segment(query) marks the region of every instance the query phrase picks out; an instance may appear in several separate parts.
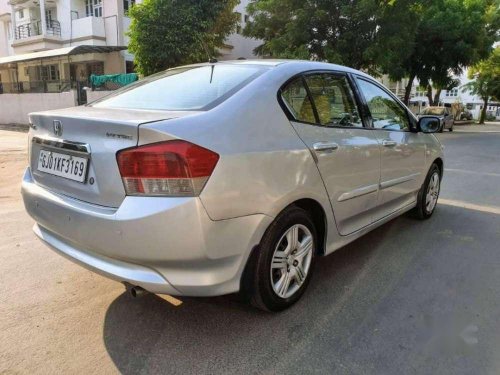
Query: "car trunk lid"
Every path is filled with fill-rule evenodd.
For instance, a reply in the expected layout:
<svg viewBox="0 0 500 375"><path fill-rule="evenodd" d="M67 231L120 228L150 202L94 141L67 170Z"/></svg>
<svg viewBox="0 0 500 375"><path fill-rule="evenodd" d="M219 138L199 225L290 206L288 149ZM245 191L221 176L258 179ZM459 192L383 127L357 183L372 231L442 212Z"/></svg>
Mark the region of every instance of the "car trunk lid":
<svg viewBox="0 0 500 375"><path fill-rule="evenodd" d="M111 109L88 107L73 108L30 114L31 127L29 136L30 148L30 165L35 182L40 185L52 191L94 204L111 207L118 207L126 196L116 159L116 152L123 149L136 146L138 142L138 128L142 124L188 116L194 112L147 111L123 109ZM82 182L40 171L39 164L43 155L52 155L57 162L62 158L78 161L82 158L87 160L87 170ZM68 169L59 167L58 171Z"/></svg>

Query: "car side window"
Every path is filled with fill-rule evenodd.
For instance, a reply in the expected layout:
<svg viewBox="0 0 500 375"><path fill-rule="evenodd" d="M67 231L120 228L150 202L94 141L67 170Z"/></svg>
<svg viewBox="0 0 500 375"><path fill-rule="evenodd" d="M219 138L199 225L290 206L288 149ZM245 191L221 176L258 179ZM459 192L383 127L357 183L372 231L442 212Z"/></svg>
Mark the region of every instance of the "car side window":
<svg viewBox="0 0 500 375"><path fill-rule="evenodd" d="M313 108L308 94L301 77L299 77L286 85L281 92L281 97L296 120L309 123L316 123L316 120Z"/></svg>
<svg viewBox="0 0 500 375"><path fill-rule="evenodd" d="M362 79L358 79L357 81L360 90L364 96L372 118L374 128L378 129L393 130L400 130L407 131L410 129L407 111L393 98L385 91L374 84Z"/></svg>
<svg viewBox="0 0 500 375"><path fill-rule="evenodd" d="M339 75L324 73L310 74L305 77L306 81L318 114L320 124L326 126L331 126L362 127L363 125L349 83L344 75Z"/></svg>

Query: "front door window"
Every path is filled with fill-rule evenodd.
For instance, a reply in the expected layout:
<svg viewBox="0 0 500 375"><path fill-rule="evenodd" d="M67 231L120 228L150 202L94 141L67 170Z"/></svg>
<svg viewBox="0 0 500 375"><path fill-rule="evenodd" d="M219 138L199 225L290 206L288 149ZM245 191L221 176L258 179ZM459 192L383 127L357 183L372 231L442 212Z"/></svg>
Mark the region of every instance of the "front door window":
<svg viewBox="0 0 500 375"><path fill-rule="evenodd" d="M364 96L372 118L374 128L388 130L400 130L407 131L410 129L408 115L405 109L393 98L385 91L376 85L363 79L359 79L357 82L361 91Z"/></svg>

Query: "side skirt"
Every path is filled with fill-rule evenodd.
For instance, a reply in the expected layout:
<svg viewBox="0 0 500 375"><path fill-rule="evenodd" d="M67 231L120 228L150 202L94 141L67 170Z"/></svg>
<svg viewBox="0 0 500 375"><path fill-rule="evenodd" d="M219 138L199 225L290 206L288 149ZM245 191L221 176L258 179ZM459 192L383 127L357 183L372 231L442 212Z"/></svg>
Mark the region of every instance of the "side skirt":
<svg viewBox="0 0 500 375"><path fill-rule="evenodd" d="M355 232L349 235L345 236L339 237L337 241L329 246L326 250L324 255L328 255L348 244L359 238L365 234L386 223L392 220L408 211L412 209L416 206L416 202L412 202L412 203L394 212Z"/></svg>

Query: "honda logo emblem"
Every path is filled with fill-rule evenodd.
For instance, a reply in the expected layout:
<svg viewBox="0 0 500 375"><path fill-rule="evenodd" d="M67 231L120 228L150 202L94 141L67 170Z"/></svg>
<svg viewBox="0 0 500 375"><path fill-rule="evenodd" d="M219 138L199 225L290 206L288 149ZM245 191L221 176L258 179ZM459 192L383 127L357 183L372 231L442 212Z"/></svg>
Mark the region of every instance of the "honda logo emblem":
<svg viewBox="0 0 500 375"><path fill-rule="evenodd" d="M53 123L53 131L56 136L62 136L63 131L63 127L61 121L57 120L54 120Z"/></svg>

